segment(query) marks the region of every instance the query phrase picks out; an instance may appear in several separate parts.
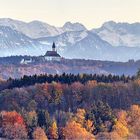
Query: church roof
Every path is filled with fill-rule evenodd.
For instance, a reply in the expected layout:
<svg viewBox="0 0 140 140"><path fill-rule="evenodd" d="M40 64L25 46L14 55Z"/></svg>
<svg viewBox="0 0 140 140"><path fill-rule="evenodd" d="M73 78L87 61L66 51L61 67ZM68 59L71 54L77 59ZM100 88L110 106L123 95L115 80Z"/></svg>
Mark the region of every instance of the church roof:
<svg viewBox="0 0 140 140"><path fill-rule="evenodd" d="M52 57L62 57L55 51L47 51L45 55L45 56Z"/></svg>

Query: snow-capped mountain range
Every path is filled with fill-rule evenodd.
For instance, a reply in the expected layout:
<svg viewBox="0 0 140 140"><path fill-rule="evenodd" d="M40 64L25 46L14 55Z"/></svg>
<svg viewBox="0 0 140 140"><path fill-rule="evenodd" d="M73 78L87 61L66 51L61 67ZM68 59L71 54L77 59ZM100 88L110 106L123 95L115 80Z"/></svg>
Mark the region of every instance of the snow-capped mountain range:
<svg viewBox="0 0 140 140"><path fill-rule="evenodd" d="M107 41L108 42L113 46L119 46L136 47L140 47L140 23L135 23L131 24L125 23L117 23L113 21L109 21L109 22L104 23L101 28L95 29L94 29L91 31L99 35L102 39Z"/></svg>
<svg viewBox="0 0 140 140"><path fill-rule="evenodd" d="M0 52L1 52L0 56L4 56L17 55L30 55L32 53L37 55L41 55L44 51L43 49L45 49L46 50L43 45L39 42L33 39L32 39L29 37L20 32L15 30L16 29L11 29L10 27L6 26L0 26Z"/></svg>
<svg viewBox="0 0 140 140"><path fill-rule="evenodd" d="M86 30L86 29L82 24L78 23L73 23L69 22L65 23L63 27L56 27L40 21L33 21L28 23L21 21L11 19L7 18L1 19L0 20L0 26L6 26L11 27L11 28L23 33L24 34L27 36L28 36L35 39L36 38L52 36L55 36L63 33L67 31L77 31Z"/></svg>
<svg viewBox="0 0 140 140"><path fill-rule="evenodd" d="M69 22L65 23L63 27L56 27L40 21L33 21L28 23L21 21L10 19L2 18L4 19L0 19L0 50L1 52L0 56L21 55L44 55L45 52L50 49L53 41L56 42L58 52L63 56L69 58L96 59L105 60L122 61L126 61L130 59L140 59L140 23L128 24L130 23L118 23L111 21L104 23L101 28L95 29L88 31L85 26L79 23L73 23Z"/></svg>

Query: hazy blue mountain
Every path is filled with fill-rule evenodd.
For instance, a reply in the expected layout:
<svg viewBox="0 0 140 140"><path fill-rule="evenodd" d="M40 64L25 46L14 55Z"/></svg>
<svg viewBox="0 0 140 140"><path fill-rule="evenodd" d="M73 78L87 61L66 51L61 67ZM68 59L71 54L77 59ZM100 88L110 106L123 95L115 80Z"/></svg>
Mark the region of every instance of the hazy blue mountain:
<svg viewBox="0 0 140 140"><path fill-rule="evenodd" d="M5 19L0 19L0 50L1 52L0 56L19 55L44 55L46 51L51 49L52 42L56 42L58 52L63 56L68 58L95 59L105 60L122 61L127 61L130 59L140 59L140 23L129 24L127 23L117 23L112 21L104 23L102 27L100 28L89 31L85 28L85 26L79 23L73 23L69 22L65 23L63 27L56 27L40 21L33 21L28 23L16 20L4 18Z"/></svg>
<svg viewBox="0 0 140 140"><path fill-rule="evenodd" d="M0 25L3 26L7 26L11 27L11 28L23 33L24 34L32 38L37 38L47 36L52 36L60 34L64 31L63 30L59 28L57 28L46 23L39 21L33 21L28 23L20 21L7 18L3 18L5 19L0 19Z"/></svg>
<svg viewBox="0 0 140 140"><path fill-rule="evenodd" d="M44 51L45 47L48 47L46 46L41 44L35 40L30 38L27 36L23 34L22 33L12 29L9 27L4 26L0 26L0 49L1 53L0 56L4 56L17 55L41 55Z"/></svg>
<svg viewBox="0 0 140 140"><path fill-rule="evenodd" d="M77 41L78 42L81 41L83 39L88 35L88 31L68 31L70 32L66 32L60 35L59 35L52 37L50 37L40 38L36 40L41 42L39 43L46 45L44 44L49 45L51 46L53 41L55 42L57 46L57 50L62 54L64 55L64 52L67 50L68 46L75 45Z"/></svg>
<svg viewBox="0 0 140 140"><path fill-rule="evenodd" d="M126 47L122 46L118 47L114 47L110 44L107 42L103 40L96 34L89 31L81 31L77 32L67 32L60 35L53 37L51 37L41 38L36 41L40 41L41 44L46 44L50 46L51 46L51 44L54 40L56 43L58 52L63 56L69 58L77 58L94 59L105 60L122 61L126 61L130 59L139 59L140 57L140 48L136 47L130 48L132 47Z"/></svg>
<svg viewBox="0 0 140 140"><path fill-rule="evenodd" d="M113 21L109 21L109 22L104 23L101 28L95 29L94 29L91 31L97 34L104 40L108 42L113 46L119 46L136 47L140 47L140 23L135 23L131 24L127 23L117 23Z"/></svg>
<svg viewBox="0 0 140 140"><path fill-rule="evenodd" d="M43 22L39 21L36 20L28 23L16 20L15 20L8 18L1 18L0 21L0 25L2 26L6 26L11 27L11 28L23 33L24 34L32 38L38 38L42 37L55 36L63 33L67 31L73 31L86 30L86 29L82 24L78 23L74 23L68 22L62 27L56 27Z"/></svg>
<svg viewBox="0 0 140 140"><path fill-rule="evenodd" d="M64 31L80 31L87 30L85 26L77 22L77 23L66 22L63 27L62 27Z"/></svg>

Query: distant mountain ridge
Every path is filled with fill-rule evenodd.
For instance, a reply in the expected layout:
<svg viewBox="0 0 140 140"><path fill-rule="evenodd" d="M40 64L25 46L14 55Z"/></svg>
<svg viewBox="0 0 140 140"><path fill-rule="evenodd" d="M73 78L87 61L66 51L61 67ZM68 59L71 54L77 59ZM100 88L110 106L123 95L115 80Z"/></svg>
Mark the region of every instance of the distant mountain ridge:
<svg viewBox="0 0 140 140"><path fill-rule="evenodd" d="M33 39L32 39L29 37L18 31L14 30L9 27L5 26L0 26L0 49L1 53L0 56L3 57L13 55L41 55L44 51L44 47L47 47L43 45L39 42Z"/></svg>
<svg viewBox="0 0 140 140"><path fill-rule="evenodd" d="M95 29L94 29L91 31L97 34L104 40L108 42L113 46L119 46L136 47L140 47L140 23L135 23L131 24L127 23L117 23L113 21L109 21L109 22L104 23L101 28Z"/></svg>
<svg viewBox="0 0 140 140"><path fill-rule="evenodd" d="M8 18L3 18L5 19L0 19L0 26L6 26L11 27L11 28L23 33L24 34L30 37L35 39L36 38L52 36L55 36L63 33L67 31L75 31L86 30L86 29L83 24L77 23L73 23L69 22L65 23L63 27L56 27L40 21L34 20L36 21L29 22L29 23L17 20L15 20Z"/></svg>
<svg viewBox="0 0 140 140"><path fill-rule="evenodd" d="M140 23L128 24L130 23L118 23L111 21L104 23L101 28L95 29L88 31L85 26L80 23L75 23L67 22L61 27L56 27L40 21L33 21L28 23L20 21L7 18L2 18L4 19L0 19L0 51L4 52L0 56L21 55L36 55L34 56L43 55L47 50L51 49L52 41L56 42L58 52L63 56L67 58L95 59L104 60L123 61L127 61L130 59L140 59Z"/></svg>

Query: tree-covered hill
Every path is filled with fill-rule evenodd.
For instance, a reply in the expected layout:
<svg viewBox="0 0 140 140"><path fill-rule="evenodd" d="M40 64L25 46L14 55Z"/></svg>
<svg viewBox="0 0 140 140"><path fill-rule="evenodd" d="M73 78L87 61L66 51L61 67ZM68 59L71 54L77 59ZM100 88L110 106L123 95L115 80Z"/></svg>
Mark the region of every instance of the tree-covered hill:
<svg viewBox="0 0 140 140"><path fill-rule="evenodd" d="M93 139L100 140L103 138L114 140L112 139L131 139L140 138L139 131L140 129L138 124L140 123L139 119L140 117L140 94L140 83L139 76L134 79L130 79L126 81L121 80L122 77L119 77L119 81L110 81L106 82L102 80L103 81L97 81L92 79L92 75L78 76L64 74L59 76L51 76L51 78L55 78L58 80L51 80L44 83L37 83L31 86L28 80L34 77L25 77L17 82L25 81L22 84L26 81L28 85L23 85L18 88L18 86L12 89L5 89L0 92L0 138L17 139L56 139L54 140L63 139ZM82 82L74 80L78 77L82 80L82 79L86 80ZM68 76L72 79L73 76L75 79L69 83ZM98 78L104 78L99 76ZM109 78L109 76L105 78Z"/></svg>
<svg viewBox="0 0 140 140"><path fill-rule="evenodd" d="M131 60L127 62L122 62L102 61L94 60L74 59L64 59L60 62L51 62L45 61L43 60L43 56L39 57L21 56L14 56L10 57L0 58L0 77L4 79L9 79L7 78L12 77L13 79L22 77L25 75L29 75L27 76L38 74L36 75L45 74L63 74L64 72L70 74L68 73L76 74L80 74L84 73L89 74L103 74L107 75L111 74L113 75L117 75L121 76L122 75L131 76L135 75L138 70L140 67L140 61L137 61ZM23 59L27 60L31 58L32 62L28 64L20 64Z"/></svg>

